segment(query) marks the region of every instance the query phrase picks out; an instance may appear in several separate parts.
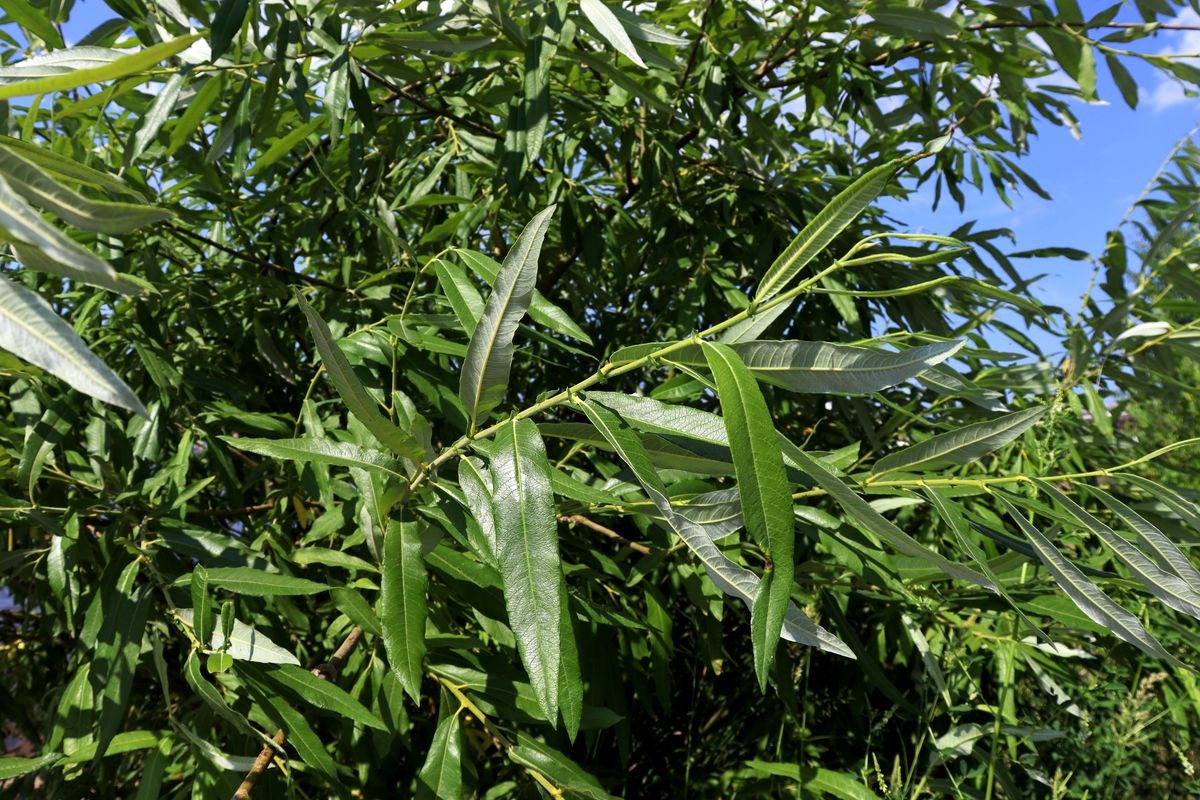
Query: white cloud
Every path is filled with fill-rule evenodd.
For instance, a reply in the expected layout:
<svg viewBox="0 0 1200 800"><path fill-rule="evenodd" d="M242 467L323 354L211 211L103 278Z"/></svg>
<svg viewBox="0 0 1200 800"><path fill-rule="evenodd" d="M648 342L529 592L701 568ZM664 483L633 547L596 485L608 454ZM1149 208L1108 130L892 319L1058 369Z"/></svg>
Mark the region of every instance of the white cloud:
<svg viewBox="0 0 1200 800"><path fill-rule="evenodd" d="M1197 98L1187 96L1183 82L1159 73L1156 84L1151 88L1142 90L1142 99L1152 111L1161 111L1184 103L1195 102ZM1185 55L1194 56L1200 53L1200 30L1166 32L1162 34L1168 43L1158 51L1158 55L1172 56ZM1172 24L1196 26L1200 24L1200 15L1193 8L1187 8L1168 22ZM1200 58L1190 57L1182 60L1200 67Z"/></svg>

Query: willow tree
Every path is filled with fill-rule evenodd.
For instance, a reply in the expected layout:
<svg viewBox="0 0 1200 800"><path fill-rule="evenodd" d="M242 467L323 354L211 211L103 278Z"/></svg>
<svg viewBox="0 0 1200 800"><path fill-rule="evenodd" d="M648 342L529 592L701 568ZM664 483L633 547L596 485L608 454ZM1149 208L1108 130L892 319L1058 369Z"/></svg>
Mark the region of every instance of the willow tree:
<svg viewBox="0 0 1200 800"><path fill-rule="evenodd" d="M1075 3L939 2L434 2L111 0L82 39L62 34L100 5L10 0L0 81L0 232L9 247L0 283L5 609L0 711L22 753L0 760L0 781L18 796L606 796L807 794L1020 796L1053 779L1044 718L1086 683L1069 659L1100 653L1135 676L1162 669L1175 701L1190 693L1200 575L1181 546L1200 535L1195 498L1154 479L1155 452L1108 416L1110 402L1169 386L1170 369L1143 372L1143 351L1190 336L1189 309L1144 302L1146 281L1194 281L1188 256L1158 257L1195 205L1137 217L1150 243L1116 232L1095 263L1112 302L1070 318L1065 366L995 349L1019 324L1059 331L1064 313L1034 300L1000 230L910 234L878 206L932 182L939 203L1043 191L1018 163L1045 126L1076 126L1073 104L1097 100L1097 71L1108 71L1122 101L1136 106L1133 59L1189 85L1200 75L1188 61L1158 54L1147 38L1180 27L1181 2L1144 0L1086 16ZM1185 786L1188 763L1152 756L1165 766L1138 789ZM1185 756L1197 709L1172 701L1169 710Z"/></svg>

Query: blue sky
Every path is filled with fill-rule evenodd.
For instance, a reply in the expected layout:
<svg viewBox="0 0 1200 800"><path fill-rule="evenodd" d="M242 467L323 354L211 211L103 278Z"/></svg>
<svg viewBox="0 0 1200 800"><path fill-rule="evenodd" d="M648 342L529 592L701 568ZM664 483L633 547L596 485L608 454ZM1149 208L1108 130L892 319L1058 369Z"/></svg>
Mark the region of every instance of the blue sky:
<svg viewBox="0 0 1200 800"><path fill-rule="evenodd" d="M1016 235L1015 251L1054 246L1072 247L1097 255L1103 248L1107 231L1116 225L1147 184L1177 141L1200 123L1200 99L1187 97L1181 87L1134 59L1125 62L1141 87L1141 98L1135 111L1125 105L1100 58L1099 104L1073 103L1083 136L1078 140L1065 128L1042 122L1028 157L1020 163L1054 199L1047 201L1031 193L1014 194L1012 209L991 192L980 195L968 190L965 213L946 197L938 211L932 212L932 184L905 203L890 203L888 210L912 230L947 234L967 220L978 220L977 228L1010 228ZM1064 259L1031 259L1017 264L1029 275L1045 273L1046 277L1034 287L1041 301L1075 312L1091 276L1092 264ZM1127 46L1144 53L1200 53L1200 32L1162 32L1153 38ZM79 0L64 31L70 44L113 15L101 0ZM1033 339L1049 353L1060 351L1059 342L1034 331ZM1200 16L1189 10L1177 21L1200 25ZM1136 16L1123 12L1117 19L1137 21ZM1071 84L1065 75L1048 82ZM1083 2L1084 11L1093 3Z"/></svg>
<svg viewBox="0 0 1200 800"><path fill-rule="evenodd" d="M1053 246L1073 247L1096 255L1102 252L1108 231L1117 225L1177 143L1200 123L1200 98L1187 97L1181 86L1138 61L1125 60L1142 91L1136 111L1126 106L1100 59L1099 104L1073 103L1073 109L1080 122L1081 136L1077 141L1067 128L1040 122L1040 135L1031 142L1030 155L1018 163L1052 196L1049 202L1030 192L1014 196L1010 209L992 192L982 195L968 191L965 213L945 196L938 212L932 212L933 184L906 202L888 206L896 218L923 232L949 233L967 220L978 220L977 229L1010 228L1017 236L1016 251ZM1040 300L1075 314L1092 275L1091 263L1044 257L1016 262L1025 275L1046 274L1033 290ZM1134 45L1140 53L1200 53L1200 32L1164 32ZM1049 353L1060 352L1062 344L1036 331L1032 338ZM1179 21L1186 24L1200 24L1200 16L1188 11ZM1072 84L1066 76L1051 82Z"/></svg>

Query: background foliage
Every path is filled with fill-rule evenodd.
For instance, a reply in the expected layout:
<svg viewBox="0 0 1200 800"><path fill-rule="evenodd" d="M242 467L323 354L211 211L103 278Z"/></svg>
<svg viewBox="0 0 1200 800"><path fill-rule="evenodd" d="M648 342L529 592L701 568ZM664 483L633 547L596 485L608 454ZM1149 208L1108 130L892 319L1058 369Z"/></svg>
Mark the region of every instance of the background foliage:
<svg viewBox="0 0 1200 800"><path fill-rule="evenodd" d="M1092 797L1197 793L1199 686L1194 673L1200 576L1186 554L1200 534L1190 450L1197 387L1197 145L1183 141L1099 254L1052 250L1023 255L1089 261L1098 279L1079 311L1039 306L1002 230L959 229L911 239L873 204L933 182L938 203L1043 192L1018 164L1046 125L1075 126L1072 103L1097 100L1097 70L1107 70L1129 105L1139 98L1127 65L1136 58L1191 87L1200 77L1193 63L1143 46L1188 4L1166 0L1118 4L860 1L605 3L106 0L109 20L68 48L60 32L72 3L7 0L0 85L0 232L10 248L0 285L5 609L0 617L0 714L14 752L0 760L0 794L65 797L579 796ZM1035 327L1062 338L1068 359L1049 364L1027 335Z"/></svg>

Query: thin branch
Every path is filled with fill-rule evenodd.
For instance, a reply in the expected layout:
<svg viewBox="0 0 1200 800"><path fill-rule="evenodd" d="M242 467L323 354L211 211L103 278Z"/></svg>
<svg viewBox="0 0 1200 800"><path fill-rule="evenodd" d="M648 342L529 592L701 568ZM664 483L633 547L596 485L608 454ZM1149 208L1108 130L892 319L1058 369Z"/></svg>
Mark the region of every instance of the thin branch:
<svg viewBox="0 0 1200 800"><path fill-rule="evenodd" d="M579 524L612 539L629 548L645 555L650 555L653 551L645 545L628 539L615 531L594 521L583 515L568 515L559 517L559 521L571 524Z"/></svg>
<svg viewBox="0 0 1200 800"><path fill-rule="evenodd" d="M312 674L321 679L331 681L335 680L350 653L362 637L362 629L356 626L343 641L328 662L318 665L311 670ZM254 763L233 796L233 800L249 800L252 791L271 763L274 753L274 747L265 746L256 758ZM272 740L276 746L282 746L286 737L285 732L281 729L276 732Z"/></svg>
<svg viewBox="0 0 1200 800"><path fill-rule="evenodd" d="M181 226L168 222L164 227L177 235L183 236L202 243L250 263L272 271L286 278L300 282L332 289L343 293L354 294L352 289L326 280L318 277L310 276L243 251L232 248Z"/></svg>

